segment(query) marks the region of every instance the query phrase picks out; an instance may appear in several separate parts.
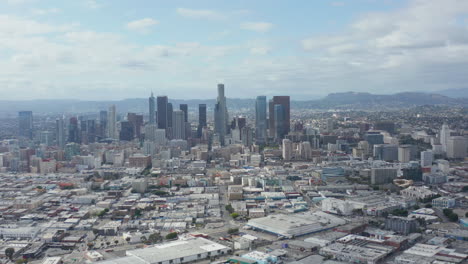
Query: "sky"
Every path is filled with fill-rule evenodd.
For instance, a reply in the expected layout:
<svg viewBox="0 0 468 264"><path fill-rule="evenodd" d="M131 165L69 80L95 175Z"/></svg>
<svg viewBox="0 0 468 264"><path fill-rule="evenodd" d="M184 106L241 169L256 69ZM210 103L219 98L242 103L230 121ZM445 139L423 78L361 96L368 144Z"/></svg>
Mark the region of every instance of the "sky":
<svg viewBox="0 0 468 264"><path fill-rule="evenodd" d="M453 88L465 88L468 81L468 0L462 0L242 0L230 1L208 0L72 0L0 0L0 100L58 99L113 100L148 97L152 93L178 99L197 99L216 98L216 83L225 83L227 98L252 98L258 95L289 95L296 100L317 98L330 93L351 91L384 94L406 91L421 91L430 92Z"/></svg>

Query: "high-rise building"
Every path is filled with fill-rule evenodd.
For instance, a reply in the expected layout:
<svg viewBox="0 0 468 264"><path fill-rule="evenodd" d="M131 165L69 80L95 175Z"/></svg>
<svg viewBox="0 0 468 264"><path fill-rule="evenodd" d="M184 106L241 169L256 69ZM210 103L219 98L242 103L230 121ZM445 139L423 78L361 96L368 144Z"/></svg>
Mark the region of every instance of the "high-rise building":
<svg viewBox="0 0 468 264"><path fill-rule="evenodd" d="M326 132L328 133L332 133L334 129L334 120L332 118L328 118L326 121L327 121L326 126Z"/></svg>
<svg viewBox="0 0 468 264"><path fill-rule="evenodd" d="M452 136L454 137L450 137L447 141L446 153L448 158L455 159L463 159L467 157L467 152L468 142L467 138L466 138L462 136Z"/></svg>
<svg viewBox="0 0 468 264"><path fill-rule="evenodd" d="M168 103L167 106L167 125L168 127L172 127L173 125L173 107L172 103Z"/></svg>
<svg viewBox="0 0 468 264"><path fill-rule="evenodd" d="M433 158L433 152L429 150L427 151L422 151L421 154L421 167L428 167L432 166Z"/></svg>
<svg viewBox="0 0 468 264"><path fill-rule="evenodd" d="M115 105L111 105L108 110L107 123L107 137L113 139L118 139L117 130L117 122L116 109Z"/></svg>
<svg viewBox="0 0 468 264"><path fill-rule="evenodd" d="M99 130L98 135L100 138L104 138L107 137L107 111L103 110L101 110L99 114Z"/></svg>
<svg viewBox="0 0 468 264"><path fill-rule="evenodd" d="M32 139L33 137L33 115L32 111L20 111L18 114L19 134L20 138L21 137Z"/></svg>
<svg viewBox="0 0 468 264"><path fill-rule="evenodd" d="M134 113L128 113L127 115L127 119L131 124L132 122L134 132L133 133L136 138L141 138L141 128L143 125L143 115L138 115ZM149 124L155 124L155 122L151 123ZM154 119L154 116L153 117Z"/></svg>
<svg viewBox="0 0 468 264"><path fill-rule="evenodd" d="M255 121L255 125L256 139L257 144L263 144L266 142L267 136L267 103L266 96L258 96L257 95L255 108L256 112L255 117L256 117Z"/></svg>
<svg viewBox="0 0 468 264"><path fill-rule="evenodd" d="M274 104L274 133L274 138L278 141L279 141L287 134L285 128L285 124L283 124L287 121L285 119L285 115L284 106L280 104L276 104L275 106Z"/></svg>
<svg viewBox="0 0 468 264"><path fill-rule="evenodd" d="M269 121L270 137L274 137L278 140L281 140L284 135L288 134L290 130L290 96L274 96L269 102ZM275 106L277 105L281 105L282 113L275 112L280 109ZM275 115L282 117L282 120L276 121ZM276 124L280 122L282 124ZM278 129L281 125L281 127L278 131Z"/></svg>
<svg viewBox="0 0 468 264"><path fill-rule="evenodd" d="M70 117L68 128L68 142L79 143L80 143L80 135L78 125L78 120L76 117L72 117L71 119Z"/></svg>
<svg viewBox="0 0 468 264"><path fill-rule="evenodd" d="M372 168L371 171L371 184L374 185L381 185L389 183L392 183L393 181L397 176L397 169L395 168Z"/></svg>
<svg viewBox="0 0 468 264"><path fill-rule="evenodd" d="M57 146L61 148L62 149L64 148L66 143L65 134L64 122L63 118L58 118L56 121L56 142Z"/></svg>
<svg viewBox="0 0 468 264"><path fill-rule="evenodd" d="M288 139L283 139L282 142L282 154L283 160L288 161L292 159L293 149L292 145L292 141Z"/></svg>
<svg viewBox="0 0 468 264"><path fill-rule="evenodd" d="M184 112L184 122L188 122L188 105L186 104L180 104L179 107L180 110Z"/></svg>
<svg viewBox="0 0 468 264"><path fill-rule="evenodd" d="M228 133L227 128L228 130L228 114L226 102L226 99L224 91L224 84L218 84L218 94L217 101L215 105L214 113L215 127L215 131L218 135L221 145L225 145L225 137Z"/></svg>
<svg viewBox="0 0 468 264"><path fill-rule="evenodd" d="M156 120L156 115L155 117L156 112L155 107L155 98L152 92L151 95L149 98L149 123L151 124L155 124Z"/></svg>
<svg viewBox="0 0 468 264"><path fill-rule="evenodd" d="M184 120L184 112L181 110L174 110L173 113L172 120L173 118L173 125L172 129L173 133L173 139L186 139L185 134L186 128Z"/></svg>
<svg viewBox="0 0 468 264"><path fill-rule="evenodd" d="M198 126L197 130L198 138L201 138L202 136L202 132L203 128L207 126L207 119L206 104L199 104L199 119Z"/></svg>
<svg viewBox="0 0 468 264"><path fill-rule="evenodd" d="M394 134L395 132L395 123L391 121L379 121L374 124L374 129L377 130L381 130L386 131L391 134Z"/></svg>
<svg viewBox="0 0 468 264"><path fill-rule="evenodd" d="M439 134L440 140L440 142L442 146L443 151L445 152L447 151L447 147L448 141L450 137L450 129L447 123L444 123L442 126L442 127Z"/></svg>
<svg viewBox="0 0 468 264"><path fill-rule="evenodd" d="M129 121L121 121L120 123L119 140L126 141L132 141L134 138L134 125Z"/></svg>
<svg viewBox="0 0 468 264"><path fill-rule="evenodd" d="M168 126L167 119L168 97L166 96L158 96L157 99L157 120L158 128L161 129L167 129Z"/></svg>
<svg viewBox="0 0 468 264"><path fill-rule="evenodd" d="M411 150L410 146L407 146L406 145L398 147L398 161L402 163L408 163L411 159Z"/></svg>

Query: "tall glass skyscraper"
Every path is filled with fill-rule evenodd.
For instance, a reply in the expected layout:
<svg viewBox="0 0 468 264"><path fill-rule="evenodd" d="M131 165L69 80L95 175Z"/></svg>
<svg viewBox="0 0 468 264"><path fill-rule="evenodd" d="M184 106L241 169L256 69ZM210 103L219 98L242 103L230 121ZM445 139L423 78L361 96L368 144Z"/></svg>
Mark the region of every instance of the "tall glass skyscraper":
<svg viewBox="0 0 468 264"><path fill-rule="evenodd" d="M197 130L198 138L201 138L202 134L202 129L207 126L207 119L206 104L199 104L199 119L198 126Z"/></svg>
<svg viewBox="0 0 468 264"><path fill-rule="evenodd" d="M256 139L257 143L263 144L266 142L267 134L267 103L266 96L259 96L256 98L255 111L256 109L255 118L256 116L255 123Z"/></svg>
<svg viewBox="0 0 468 264"><path fill-rule="evenodd" d="M32 111L20 111L18 114L18 118L19 130L18 132L20 137L22 137L32 139L33 137L33 115Z"/></svg>
<svg viewBox="0 0 468 264"><path fill-rule="evenodd" d="M165 129L168 127L167 120L168 97L166 96L158 96L157 99L157 124L159 129Z"/></svg>
<svg viewBox="0 0 468 264"><path fill-rule="evenodd" d="M281 140L284 136L288 134L290 130L290 96L274 96L269 102L269 135L276 138L277 140ZM277 113L276 106L281 104L283 113ZM276 122L276 115L281 116L282 120ZM277 134L279 125L283 127L279 130L281 133Z"/></svg>

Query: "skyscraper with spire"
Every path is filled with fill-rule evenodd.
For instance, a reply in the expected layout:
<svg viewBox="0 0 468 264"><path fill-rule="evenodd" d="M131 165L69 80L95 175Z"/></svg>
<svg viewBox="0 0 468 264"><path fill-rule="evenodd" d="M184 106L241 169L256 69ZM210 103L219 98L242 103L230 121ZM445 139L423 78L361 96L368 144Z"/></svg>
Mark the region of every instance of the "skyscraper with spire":
<svg viewBox="0 0 468 264"><path fill-rule="evenodd" d="M217 134L219 138L221 145L225 145L225 139L227 132L228 134L227 128L228 130L228 114L227 110L226 99L224 91L224 84L218 84L218 94L217 101L215 105L214 113L215 125L215 131Z"/></svg>
<svg viewBox="0 0 468 264"><path fill-rule="evenodd" d="M155 111L155 98L152 91L150 98L149 96L149 123L151 124L155 124L156 119L155 116L156 112Z"/></svg>

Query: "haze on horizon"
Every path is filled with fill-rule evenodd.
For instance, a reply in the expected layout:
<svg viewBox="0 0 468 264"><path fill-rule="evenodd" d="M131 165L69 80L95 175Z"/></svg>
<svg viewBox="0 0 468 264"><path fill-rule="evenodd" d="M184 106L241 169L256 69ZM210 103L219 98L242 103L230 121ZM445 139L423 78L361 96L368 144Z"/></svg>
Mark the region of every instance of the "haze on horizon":
<svg viewBox="0 0 468 264"><path fill-rule="evenodd" d="M147 97L152 92L179 99L203 99L216 97L216 83L226 83L226 96L233 98L252 98L258 95L289 95L294 99L312 99L334 92L356 91L382 94L409 91L432 92L447 89L464 87L468 80L468 0L346 0L294 1L294 6L288 1L207 1L166 1L82 0L76 1L40 0L0 0L0 100L57 99L110 100Z"/></svg>

